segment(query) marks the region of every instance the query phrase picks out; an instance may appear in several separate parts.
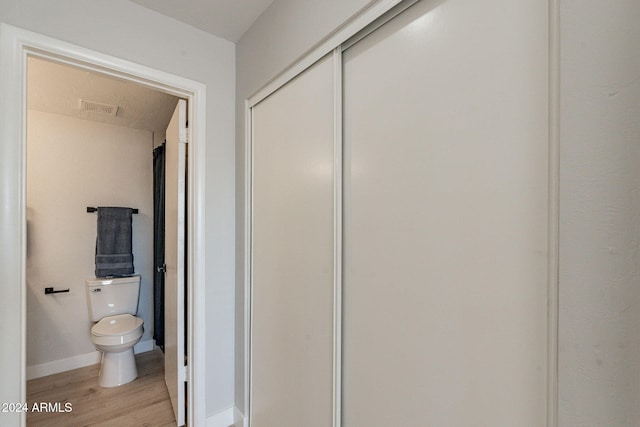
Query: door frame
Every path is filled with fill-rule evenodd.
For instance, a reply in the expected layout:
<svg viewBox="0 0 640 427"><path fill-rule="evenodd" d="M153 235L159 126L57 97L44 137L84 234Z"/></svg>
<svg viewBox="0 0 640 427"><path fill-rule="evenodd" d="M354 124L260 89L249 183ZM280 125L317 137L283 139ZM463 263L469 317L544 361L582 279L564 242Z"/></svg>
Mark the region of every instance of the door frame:
<svg viewBox="0 0 640 427"><path fill-rule="evenodd" d="M0 210L0 233L3 241L0 247L0 292L4 293L0 301L0 330L5 346L14 350L0 353L0 376L4 379L0 394L0 402L26 402L26 249L27 245L26 224L26 168L27 56L34 56L70 65L101 74L115 77L188 100L189 129L187 192L187 262L186 266L187 330L186 336L190 358L186 375L188 396L187 417L194 426L206 423L205 352L206 348L205 323L205 205L206 85L202 83L6 24L0 23L0 123L0 187L2 199ZM25 426L27 416L23 413L1 414L15 425Z"/></svg>

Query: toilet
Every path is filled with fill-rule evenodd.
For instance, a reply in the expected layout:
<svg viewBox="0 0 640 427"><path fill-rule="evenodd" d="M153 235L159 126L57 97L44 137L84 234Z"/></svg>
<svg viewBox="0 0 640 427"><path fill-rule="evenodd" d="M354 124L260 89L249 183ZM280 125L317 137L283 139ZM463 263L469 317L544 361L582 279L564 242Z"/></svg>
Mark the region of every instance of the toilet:
<svg viewBox="0 0 640 427"><path fill-rule="evenodd" d="M90 319L95 323L91 328L91 340L98 350L102 351L102 361L99 376L99 384L103 387L116 387L133 381L137 376L137 370L133 350L133 346L141 339L143 332L143 319L136 317L141 278L139 274L126 277L110 278L95 278L86 280Z"/></svg>

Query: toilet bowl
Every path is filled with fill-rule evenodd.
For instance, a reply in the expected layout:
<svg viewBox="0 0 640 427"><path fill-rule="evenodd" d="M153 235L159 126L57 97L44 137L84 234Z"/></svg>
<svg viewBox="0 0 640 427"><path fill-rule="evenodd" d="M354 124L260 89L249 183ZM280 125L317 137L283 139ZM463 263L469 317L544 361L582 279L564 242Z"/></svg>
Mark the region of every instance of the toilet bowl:
<svg viewBox="0 0 640 427"><path fill-rule="evenodd" d="M141 277L137 275L118 278L98 278L86 280L90 319L96 323L91 327L90 338L95 347L102 352L102 363L99 375L99 384L103 387L116 387L132 381L137 377L137 371L133 347L141 338L143 334L143 319L135 316L137 309Z"/></svg>
<svg viewBox="0 0 640 427"><path fill-rule="evenodd" d="M139 341L143 334L143 319L128 314L104 317L91 328L91 340L98 350L103 351L102 362L99 377L99 384L103 387L116 387L132 381L137 377L137 370L133 350L133 346Z"/></svg>

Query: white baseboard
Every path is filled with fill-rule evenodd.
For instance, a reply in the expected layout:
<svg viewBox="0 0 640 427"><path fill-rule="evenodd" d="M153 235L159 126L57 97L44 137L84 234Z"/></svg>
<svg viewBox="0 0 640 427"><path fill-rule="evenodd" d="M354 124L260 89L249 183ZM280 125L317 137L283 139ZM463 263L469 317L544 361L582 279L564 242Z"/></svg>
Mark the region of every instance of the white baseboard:
<svg viewBox="0 0 640 427"><path fill-rule="evenodd" d="M27 380L29 380L62 372L99 363L101 359L101 351L95 351L93 352L84 354L64 359L57 360L37 365L27 366Z"/></svg>
<svg viewBox="0 0 640 427"><path fill-rule="evenodd" d="M67 371L100 363L102 354L99 350L93 352L79 355L64 359L57 360L37 365L28 366L26 371L27 375L27 380L38 378ZM154 350L154 340L148 340L140 342L134 346L134 353L136 354Z"/></svg>
<svg viewBox="0 0 640 427"><path fill-rule="evenodd" d="M244 423L244 415L234 406L221 411L206 418L206 427L243 427Z"/></svg>

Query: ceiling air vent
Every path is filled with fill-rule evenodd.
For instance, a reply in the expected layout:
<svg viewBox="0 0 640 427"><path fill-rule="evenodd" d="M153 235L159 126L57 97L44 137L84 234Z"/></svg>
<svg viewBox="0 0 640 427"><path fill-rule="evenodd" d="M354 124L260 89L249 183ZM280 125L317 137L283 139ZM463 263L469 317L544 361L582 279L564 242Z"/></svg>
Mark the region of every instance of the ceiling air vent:
<svg viewBox="0 0 640 427"><path fill-rule="evenodd" d="M80 99L80 110L89 112L102 114L104 115L117 116L118 106L106 104Z"/></svg>

